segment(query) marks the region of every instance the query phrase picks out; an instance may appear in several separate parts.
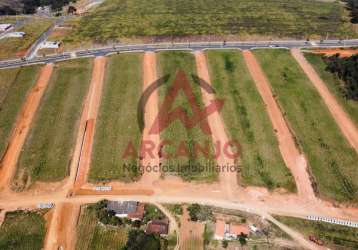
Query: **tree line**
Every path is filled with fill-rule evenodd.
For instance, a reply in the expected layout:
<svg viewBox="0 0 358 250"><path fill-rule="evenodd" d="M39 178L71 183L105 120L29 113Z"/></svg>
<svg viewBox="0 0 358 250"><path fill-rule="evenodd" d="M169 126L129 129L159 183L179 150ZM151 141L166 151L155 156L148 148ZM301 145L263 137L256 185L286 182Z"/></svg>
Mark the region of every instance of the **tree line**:
<svg viewBox="0 0 358 250"><path fill-rule="evenodd" d="M37 8L39 7L46 6L50 6L52 11L59 11L61 10L63 6L67 5L72 2L76 2L76 0L20 0L21 9L18 9L19 1L9 2L9 4L5 4L0 7L0 15L12 15L19 14L19 12L25 14L31 14L35 13Z"/></svg>
<svg viewBox="0 0 358 250"><path fill-rule="evenodd" d="M350 12L351 20L351 22L357 24L358 22L358 0L345 0L343 1L347 3L347 8Z"/></svg>
<svg viewBox="0 0 358 250"><path fill-rule="evenodd" d="M329 57L325 59L327 66L326 70L330 71L332 73L336 74L344 83L343 91L346 97L347 98L353 100L358 101L358 54L347 58L341 58L338 53L336 56Z"/></svg>

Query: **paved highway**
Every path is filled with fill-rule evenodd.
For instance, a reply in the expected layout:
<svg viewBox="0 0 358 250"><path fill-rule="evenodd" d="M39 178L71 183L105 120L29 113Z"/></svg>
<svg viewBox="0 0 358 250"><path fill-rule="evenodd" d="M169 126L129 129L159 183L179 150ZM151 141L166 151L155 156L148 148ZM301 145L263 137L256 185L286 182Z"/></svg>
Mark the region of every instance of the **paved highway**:
<svg viewBox="0 0 358 250"><path fill-rule="evenodd" d="M193 50L216 49L245 49L268 48L321 48L344 47L358 47L358 39L352 40L335 40L313 41L296 40L280 41L241 42L208 42L186 43L169 43L147 44L118 45L114 45L109 47L96 48L85 50L81 50L63 53L63 54L54 55L43 57L35 57L28 59L20 59L5 61L0 61L0 68L10 68L28 65L48 63L73 59L76 58L96 56L103 56L115 53L138 52L149 51L172 50Z"/></svg>

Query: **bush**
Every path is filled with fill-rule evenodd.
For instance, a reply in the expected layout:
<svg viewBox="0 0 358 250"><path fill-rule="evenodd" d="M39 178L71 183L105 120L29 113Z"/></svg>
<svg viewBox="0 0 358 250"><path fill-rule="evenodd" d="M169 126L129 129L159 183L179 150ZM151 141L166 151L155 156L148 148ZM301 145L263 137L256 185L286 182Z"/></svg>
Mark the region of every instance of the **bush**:
<svg viewBox="0 0 358 250"><path fill-rule="evenodd" d="M193 221L203 221L210 220L213 218L213 214L211 208L206 206L201 206L198 204L191 204L187 209L189 213L190 219Z"/></svg>
<svg viewBox="0 0 358 250"><path fill-rule="evenodd" d="M131 230L128 236L128 240L125 247L123 248L126 250L144 250L142 249L149 250L158 250L162 249L161 244L160 237L156 235L148 234L141 230Z"/></svg>
<svg viewBox="0 0 358 250"><path fill-rule="evenodd" d="M347 99L351 99L357 101L358 101L358 55L355 55L348 58L340 58L338 53L337 55L330 57L325 59L327 66L326 70L337 75L344 83L343 91Z"/></svg>

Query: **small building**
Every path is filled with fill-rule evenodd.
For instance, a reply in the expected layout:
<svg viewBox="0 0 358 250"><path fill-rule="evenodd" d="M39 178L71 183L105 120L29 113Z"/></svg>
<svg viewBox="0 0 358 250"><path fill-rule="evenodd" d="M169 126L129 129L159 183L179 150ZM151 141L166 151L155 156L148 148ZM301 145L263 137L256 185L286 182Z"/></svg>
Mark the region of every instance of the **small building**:
<svg viewBox="0 0 358 250"><path fill-rule="evenodd" d="M249 235L250 230L248 225L246 224L230 224L225 222L221 220L217 220L215 227L215 234L214 238L217 240L232 240L236 239L241 235L245 235L245 236Z"/></svg>
<svg viewBox="0 0 358 250"><path fill-rule="evenodd" d="M41 48L48 49L57 49L61 46L61 42L57 41L48 41L44 42L41 46Z"/></svg>
<svg viewBox="0 0 358 250"><path fill-rule="evenodd" d="M11 24L0 24L0 32L4 32L9 30L13 28L13 25Z"/></svg>
<svg viewBox="0 0 358 250"><path fill-rule="evenodd" d="M148 223L148 224L145 232L149 234L157 234L161 236L165 236L168 235L169 229L169 221L167 220L153 220Z"/></svg>
<svg viewBox="0 0 358 250"><path fill-rule="evenodd" d="M128 218L132 220L133 221L138 220L142 220L144 215L144 205L145 204L134 201L125 201L121 202L117 201L109 201L107 205L107 210L109 210L115 212L115 216L119 217L120 218Z"/></svg>
<svg viewBox="0 0 358 250"><path fill-rule="evenodd" d="M9 38L22 38L27 34L24 32L9 32L11 33L6 33L4 36L4 37Z"/></svg>

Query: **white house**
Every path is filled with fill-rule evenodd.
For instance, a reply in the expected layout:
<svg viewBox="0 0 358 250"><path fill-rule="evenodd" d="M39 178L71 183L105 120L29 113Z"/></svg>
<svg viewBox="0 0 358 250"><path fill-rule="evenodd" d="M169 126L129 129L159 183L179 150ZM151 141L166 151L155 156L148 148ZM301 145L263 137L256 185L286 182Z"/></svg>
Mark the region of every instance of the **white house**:
<svg viewBox="0 0 358 250"><path fill-rule="evenodd" d="M44 42L41 46L41 48L48 49L58 49L60 47L61 43L62 42L56 41L48 41Z"/></svg>
<svg viewBox="0 0 358 250"><path fill-rule="evenodd" d="M4 32L9 30L13 28L13 25L11 24L0 24L0 32Z"/></svg>

